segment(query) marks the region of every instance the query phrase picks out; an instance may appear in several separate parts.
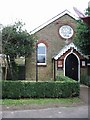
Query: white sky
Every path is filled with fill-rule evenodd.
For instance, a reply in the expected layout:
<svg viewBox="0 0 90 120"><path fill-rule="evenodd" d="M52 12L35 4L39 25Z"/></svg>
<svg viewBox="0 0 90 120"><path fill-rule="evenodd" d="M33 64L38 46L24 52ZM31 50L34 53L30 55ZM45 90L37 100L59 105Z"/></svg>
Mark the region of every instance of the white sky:
<svg viewBox="0 0 90 120"><path fill-rule="evenodd" d="M0 24L4 24L2 25L5 26L9 24L13 24L13 23L18 21L19 20L25 23L26 24L25 28L29 31L30 31L37 27L48 20L60 13L66 9L68 9L72 14L76 15L75 11L73 10L73 6L77 8L83 13L85 12L85 10L88 6L88 4L89 0L0 0Z"/></svg>

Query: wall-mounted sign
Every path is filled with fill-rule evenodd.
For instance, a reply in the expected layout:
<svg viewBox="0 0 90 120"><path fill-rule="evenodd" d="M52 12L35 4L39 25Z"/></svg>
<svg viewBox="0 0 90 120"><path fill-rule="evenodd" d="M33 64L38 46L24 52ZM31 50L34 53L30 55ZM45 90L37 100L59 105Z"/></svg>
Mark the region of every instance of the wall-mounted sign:
<svg viewBox="0 0 90 120"><path fill-rule="evenodd" d="M85 67L85 61L82 61L82 67Z"/></svg>
<svg viewBox="0 0 90 120"><path fill-rule="evenodd" d="M59 60L57 62L57 67L59 68L63 67L63 62Z"/></svg>

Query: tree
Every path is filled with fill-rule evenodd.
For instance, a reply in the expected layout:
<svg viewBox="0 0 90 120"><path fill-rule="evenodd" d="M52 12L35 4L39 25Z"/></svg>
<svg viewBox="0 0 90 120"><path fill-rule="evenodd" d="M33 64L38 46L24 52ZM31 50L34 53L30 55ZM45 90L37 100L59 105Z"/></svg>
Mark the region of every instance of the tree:
<svg viewBox="0 0 90 120"><path fill-rule="evenodd" d="M89 6L86 10L85 15L88 15L89 17L90 13L90 8Z"/></svg>
<svg viewBox="0 0 90 120"><path fill-rule="evenodd" d="M21 56L25 57L25 58L32 54L32 53L34 50L35 37L34 35L30 35L30 33L29 33L25 30L23 30L23 28L24 24L19 21L20 22L15 23L14 25L10 25L3 28L2 33L2 50L5 55L6 53L8 64L12 78L13 79L15 79L15 74L17 70L15 69L17 69L15 61L15 59L18 55L19 57ZM10 63L9 61L9 56L11 61Z"/></svg>
<svg viewBox="0 0 90 120"><path fill-rule="evenodd" d="M76 47L80 47L78 48L86 55L90 55L90 29L88 25L86 24L81 20L79 20L78 23L77 27L77 31L76 35L74 39L74 43L78 46ZM86 10L85 14L88 15L90 15L90 10L89 6Z"/></svg>
<svg viewBox="0 0 90 120"><path fill-rule="evenodd" d="M74 37L74 42L77 46L82 52L83 53L89 57L88 63L90 60L90 26L87 25L90 25L90 21L88 21L88 24L85 23L81 20L78 21L78 22L76 34L75 39ZM85 14L89 16L90 14L90 8L89 6L86 10ZM88 65L88 74L86 75L90 76L90 68ZM89 81L89 76L88 79Z"/></svg>

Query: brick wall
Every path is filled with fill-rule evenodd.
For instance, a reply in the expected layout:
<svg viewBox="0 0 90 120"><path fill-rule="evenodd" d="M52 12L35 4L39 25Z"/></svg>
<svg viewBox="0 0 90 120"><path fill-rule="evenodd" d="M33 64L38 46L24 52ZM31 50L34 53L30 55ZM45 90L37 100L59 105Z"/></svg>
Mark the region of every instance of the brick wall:
<svg viewBox="0 0 90 120"><path fill-rule="evenodd" d="M65 24L67 24L71 26L74 30L74 34L75 32L76 22L73 18L68 15L64 15L64 16L58 19L45 27L37 32L36 35L38 38L38 40L42 40L41 39L46 41L48 45L47 50L47 65L45 66L38 66L38 73L39 81L42 80L44 81L45 79L46 81L49 80L53 79L53 70L52 57L58 53L60 49L62 49L64 46L66 44L64 39L60 37L59 32L58 33L60 26L61 26ZM31 80L35 80L36 78L36 59L35 55L36 57L35 53L31 56L33 57L29 57L26 61L26 79ZM71 40L72 42L72 37Z"/></svg>

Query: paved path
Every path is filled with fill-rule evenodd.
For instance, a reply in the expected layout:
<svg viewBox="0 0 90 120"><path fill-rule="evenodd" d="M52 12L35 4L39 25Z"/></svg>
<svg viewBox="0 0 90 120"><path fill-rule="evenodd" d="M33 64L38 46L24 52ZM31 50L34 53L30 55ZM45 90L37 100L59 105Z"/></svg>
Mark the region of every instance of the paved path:
<svg viewBox="0 0 90 120"><path fill-rule="evenodd" d="M80 85L80 97L84 102L88 104L89 102L88 103L89 99L89 96L90 88L84 85Z"/></svg>
<svg viewBox="0 0 90 120"><path fill-rule="evenodd" d="M88 118L88 106L80 106L76 107L66 107L52 108L43 109L33 110L26 110L12 111L4 111L2 114L2 118Z"/></svg>

